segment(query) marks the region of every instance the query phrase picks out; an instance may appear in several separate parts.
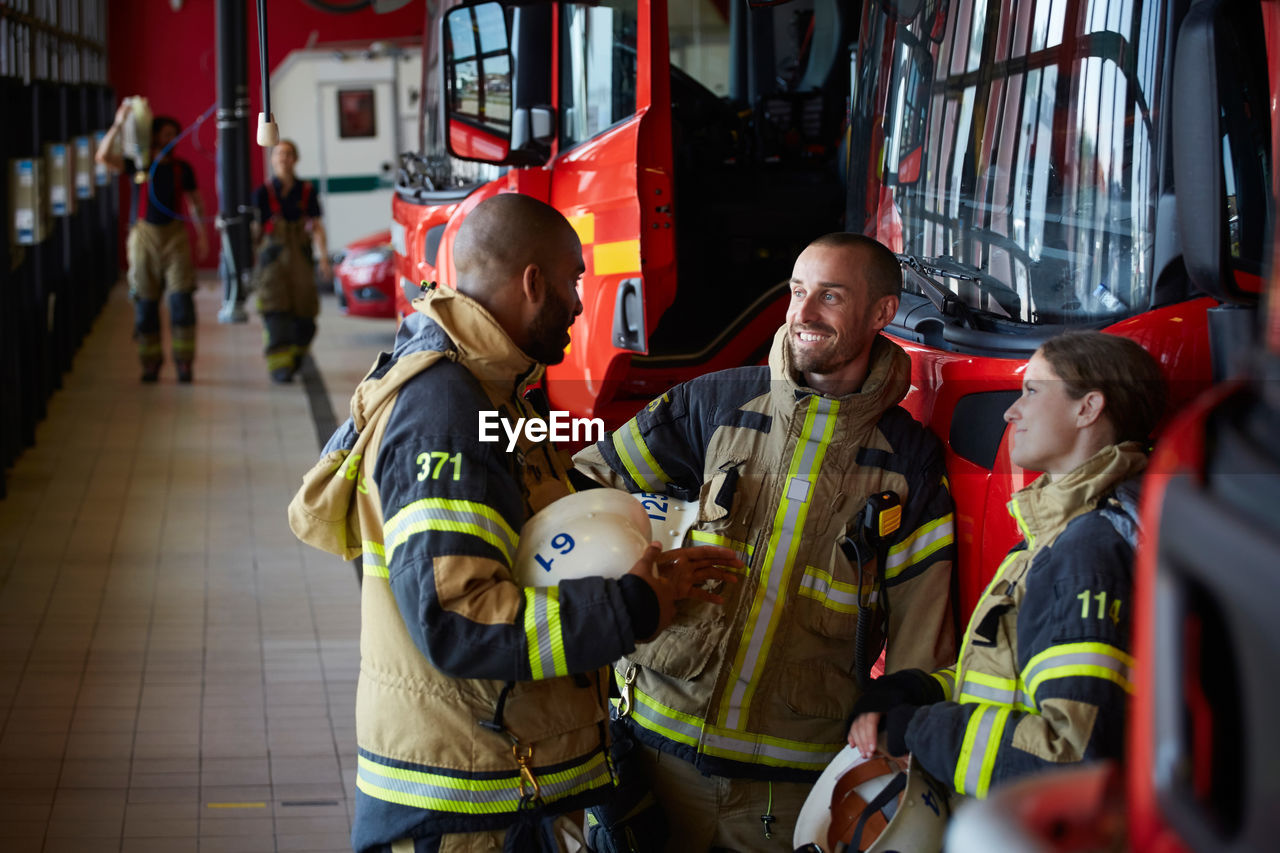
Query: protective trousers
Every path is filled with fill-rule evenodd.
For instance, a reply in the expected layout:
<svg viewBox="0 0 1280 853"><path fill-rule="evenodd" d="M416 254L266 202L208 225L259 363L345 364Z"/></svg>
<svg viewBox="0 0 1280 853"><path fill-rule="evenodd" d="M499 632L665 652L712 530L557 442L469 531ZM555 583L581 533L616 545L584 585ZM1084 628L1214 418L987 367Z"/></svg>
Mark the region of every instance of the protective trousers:
<svg viewBox="0 0 1280 853"><path fill-rule="evenodd" d="M667 853L705 853L712 850L793 852L792 842L797 818L813 783L768 781L703 775L687 761L643 745L636 753L655 794L670 824L670 838L666 846Z"/></svg>
<svg viewBox="0 0 1280 853"><path fill-rule="evenodd" d="M288 381L296 371L315 334L319 303L310 251L310 237L302 220L291 222L276 218L272 220L272 231L266 235L260 250L255 277L259 308L264 321L265 353L269 372L275 381Z"/></svg>
<svg viewBox="0 0 1280 853"><path fill-rule="evenodd" d="M196 313L192 294L195 288L195 273L188 236L184 224L175 220L163 226L142 221L135 223L129 234L127 245L129 287L135 306L134 336L144 379L154 379L163 360L160 330L159 302L167 289L169 293L172 356L181 377L189 377L195 350Z"/></svg>

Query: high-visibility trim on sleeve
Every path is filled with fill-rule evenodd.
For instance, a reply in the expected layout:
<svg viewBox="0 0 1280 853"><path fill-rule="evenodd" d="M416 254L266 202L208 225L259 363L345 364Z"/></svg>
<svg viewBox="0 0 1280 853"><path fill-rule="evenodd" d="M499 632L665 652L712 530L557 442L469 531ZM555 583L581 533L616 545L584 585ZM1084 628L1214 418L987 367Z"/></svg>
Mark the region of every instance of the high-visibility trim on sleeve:
<svg viewBox="0 0 1280 853"><path fill-rule="evenodd" d="M982 798L987 794L1004 729L1012 708L978 703L967 724L953 780L956 790L961 793Z"/></svg>
<svg viewBox="0 0 1280 853"><path fill-rule="evenodd" d="M373 577L389 579L389 569L387 563L383 544L372 540L364 540L362 544L362 572L364 577Z"/></svg>
<svg viewBox="0 0 1280 853"><path fill-rule="evenodd" d="M1091 642L1079 642L1051 646L1032 658L1019 676L1026 692L1033 702L1039 686L1049 680L1072 677L1094 677L1114 682L1128 693L1133 694L1132 673L1134 659L1124 651L1110 644Z"/></svg>
<svg viewBox="0 0 1280 853"><path fill-rule="evenodd" d="M942 548L954 542L954 513L948 513L940 517L920 526L905 539L890 548L885 563L885 581L892 580L911 567L919 563Z"/></svg>
<svg viewBox="0 0 1280 853"><path fill-rule="evenodd" d="M931 677L937 681L942 688L944 697L944 701L951 701L955 693L955 674L954 669L947 669L935 671L930 673Z"/></svg>
<svg viewBox="0 0 1280 853"><path fill-rule="evenodd" d="M526 588L523 591L525 598L524 625L532 676L534 680L568 675L560 615L560 604L558 600L558 587Z"/></svg>
<svg viewBox="0 0 1280 853"><path fill-rule="evenodd" d="M519 537L498 511L486 505L474 501L437 498L426 498L409 503L392 517L384 526L384 533L388 566L393 559L395 550L402 546L416 534L428 531L445 531L465 534L477 537L500 551L510 565L516 550Z"/></svg>
<svg viewBox="0 0 1280 853"><path fill-rule="evenodd" d="M645 491L654 492L662 491L664 486L672 481L655 459L641 436L637 422L634 418L613 433L612 441L615 449L633 481Z"/></svg>

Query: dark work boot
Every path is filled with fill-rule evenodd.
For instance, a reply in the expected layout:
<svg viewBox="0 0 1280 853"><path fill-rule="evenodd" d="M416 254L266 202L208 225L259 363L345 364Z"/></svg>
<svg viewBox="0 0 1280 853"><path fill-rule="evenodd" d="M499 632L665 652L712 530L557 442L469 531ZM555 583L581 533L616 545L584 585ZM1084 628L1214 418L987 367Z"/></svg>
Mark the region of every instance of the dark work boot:
<svg viewBox="0 0 1280 853"><path fill-rule="evenodd" d="M193 366L191 361L176 361L175 365L179 382L185 384L189 384L193 382Z"/></svg>
<svg viewBox="0 0 1280 853"><path fill-rule="evenodd" d="M144 383L157 383L158 377L161 367L161 363L147 363L142 365L141 381Z"/></svg>

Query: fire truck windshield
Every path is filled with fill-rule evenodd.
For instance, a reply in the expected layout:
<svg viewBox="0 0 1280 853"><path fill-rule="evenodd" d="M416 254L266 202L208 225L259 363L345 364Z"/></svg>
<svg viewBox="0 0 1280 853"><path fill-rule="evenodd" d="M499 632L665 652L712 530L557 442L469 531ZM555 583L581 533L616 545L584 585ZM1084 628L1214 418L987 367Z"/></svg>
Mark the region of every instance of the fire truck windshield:
<svg viewBox="0 0 1280 853"><path fill-rule="evenodd" d="M1166 57L1164 3L1135 0L1005 0L1001 2L902 0L866 4L856 61L849 165L851 230L861 230L933 269L933 278L973 311L1024 324L1098 324L1145 310L1150 300L1157 195L1158 107ZM907 291L920 287L910 275L905 277Z"/></svg>

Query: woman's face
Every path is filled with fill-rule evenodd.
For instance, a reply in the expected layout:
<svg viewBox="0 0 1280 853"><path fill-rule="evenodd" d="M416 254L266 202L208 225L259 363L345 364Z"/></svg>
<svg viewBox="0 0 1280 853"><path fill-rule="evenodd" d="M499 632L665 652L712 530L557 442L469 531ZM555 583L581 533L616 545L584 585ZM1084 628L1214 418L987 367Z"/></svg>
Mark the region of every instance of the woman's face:
<svg viewBox="0 0 1280 853"><path fill-rule="evenodd" d="M1067 393L1065 383L1056 375L1047 361L1037 352L1032 356L1024 373L1021 395L1003 415L1011 427L1011 459L1017 465L1028 470L1058 473L1069 471L1074 465L1063 470L1064 464L1073 455L1079 437L1078 418L1081 401L1072 399Z"/></svg>
<svg viewBox="0 0 1280 853"><path fill-rule="evenodd" d="M272 149L271 158L271 164L274 175L279 178L291 177L298 157L292 146L285 142L277 145Z"/></svg>

